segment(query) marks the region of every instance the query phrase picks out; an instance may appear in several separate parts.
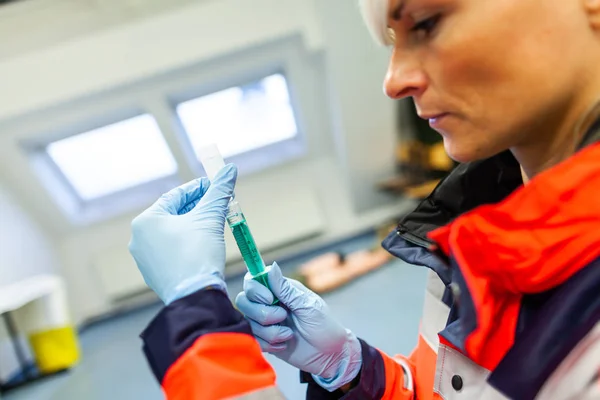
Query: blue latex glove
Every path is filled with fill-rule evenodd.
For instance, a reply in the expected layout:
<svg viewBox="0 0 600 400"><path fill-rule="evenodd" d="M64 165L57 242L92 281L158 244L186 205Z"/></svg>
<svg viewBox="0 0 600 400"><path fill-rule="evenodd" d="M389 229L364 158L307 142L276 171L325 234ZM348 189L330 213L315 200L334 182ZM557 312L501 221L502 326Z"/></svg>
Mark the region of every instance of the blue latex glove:
<svg viewBox="0 0 600 400"><path fill-rule="evenodd" d="M129 249L148 286L167 304L208 286L213 286L227 291L223 276L225 257L224 228L228 203L233 193L237 175L237 168L230 163L220 171L211 184L207 178L198 179L187 183L166 193L155 203L132 221L132 234Z"/></svg>
<svg viewBox="0 0 600 400"><path fill-rule="evenodd" d="M318 384L329 391L333 391L353 380L360 371L362 363L361 345L356 336L350 331L344 328L330 313L328 306L322 298L297 281L284 277L275 262L268 273L269 284L273 293L247 275L244 281L244 291L237 296L236 305L250 322L252 330L263 350L306 372L311 373ZM271 305L274 296L287 308Z"/></svg>

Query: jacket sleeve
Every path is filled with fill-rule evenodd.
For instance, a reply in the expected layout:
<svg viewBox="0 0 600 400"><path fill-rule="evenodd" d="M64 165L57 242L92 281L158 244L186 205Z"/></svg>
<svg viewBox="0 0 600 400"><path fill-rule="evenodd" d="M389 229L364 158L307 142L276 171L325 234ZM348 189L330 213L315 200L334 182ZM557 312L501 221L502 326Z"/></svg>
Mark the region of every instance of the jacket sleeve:
<svg viewBox="0 0 600 400"><path fill-rule="evenodd" d="M186 400L236 398L269 399L284 399L275 387L275 373L263 356L247 322L239 312L235 310L226 294L219 290L200 290L163 308L141 335L144 343L143 350L154 374L160 383L167 399L172 400Z"/></svg>
<svg viewBox="0 0 600 400"><path fill-rule="evenodd" d="M392 357L373 347L361 339L363 365L359 375L353 383L353 388L345 394L340 390L329 392L318 385L309 373L301 372L301 381L308 384L307 399L314 400L335 400L339 399L350 400L362 400L367 399L380 400L411 400L415 398L414 381L415 366L414 359L418 353L418 347L409 358L401 356Z"/></svg>

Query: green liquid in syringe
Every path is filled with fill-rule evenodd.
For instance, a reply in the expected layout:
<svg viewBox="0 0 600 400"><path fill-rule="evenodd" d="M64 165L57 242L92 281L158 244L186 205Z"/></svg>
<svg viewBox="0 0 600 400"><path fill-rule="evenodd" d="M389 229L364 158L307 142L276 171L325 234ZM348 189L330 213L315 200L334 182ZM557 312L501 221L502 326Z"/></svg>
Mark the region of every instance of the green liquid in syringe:
<svg viewBox="0 0 600 400"><path fill-rule="evenodd" d="M237 244L243 259L251 275L262 284L268 288L269 288L267 276L265 273L265 264L259 252L253 237L244 217L240 221L230 225L234 238Z"/></svg>

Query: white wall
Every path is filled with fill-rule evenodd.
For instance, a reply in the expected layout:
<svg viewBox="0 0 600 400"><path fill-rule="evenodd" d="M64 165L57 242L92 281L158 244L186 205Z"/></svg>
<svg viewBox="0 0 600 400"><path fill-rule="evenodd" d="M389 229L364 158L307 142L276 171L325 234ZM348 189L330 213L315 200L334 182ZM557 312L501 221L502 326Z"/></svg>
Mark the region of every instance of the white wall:
<svg viewBox="0 0 600 400"><path fill-rule="evenodd" d="M3 5L0 9L0 38L7 38L11 40L0 40L0 59L6 59L19 54L29 53L79 36L97 32L104 29L121 25L143 18L150 15L174 9L193 2L196 3L209 0L124 0L117 2L113 0L26 0Z"/></svg>
<svg viewBox="0 0 600 400"><path fill-rule="evenodd" d="M220 0L216 1L194 3L184 8L88 35L81 35L57 45L7 59L0 63L0 71L12 78L1 81L0 119L9 118L33 110L122 85L256 44L295 33L303 34L309 46L318 46L321 36L310 2L267 0L257 0L250 2L239 0Z"/></svg>
<svg viewBox="0 0 600 400"><path fill-rule="evenodd" d="M77 27L75 37L63 34L55 45L39 47L29 42L24 53L16 54L14 48L7 50L0 66L0 128L0 172L28 210L55 238L75 317L79 321L111 310L112 305L102 278L94 267L100 254L117 264L114 270L130 276L133 267L125 252L129 234L129 223L135 213L85 228L71 226L41 188L18 144L20 138L15 127L24 124L31 128L40 122L31 117L46 107L87 97L224 54L292 35L301 35L307 48L326 57L327 122L324 126L313 121L323 139L313 144L314 152L309 159L251 177L240 184L240 191L259 196L253 188L271 184L275 190L260 194L264 203L278 201L277 190L284 191L284 182L311 188L316 196L326 228L319 240L323 241L350 235L399 213L402 208L396 200L377 193L374 186L378 180L392 174L395 120L394 105L383 96L381 86L387 53L373 46L360 18L355 2L342 0L251 0L217 0L185 3L181 0L182 6L153 15L117 23L89 23L94 28L84 33ZM253 218L254 231L272 231L268 216L257 209ZM111 3L115 15L120 4L142 4L137 1L102 0L103 5ZM116 283L123 276L113 276Z"/></svg>
<svg viewBox="0 0 600 400"><path fill-rule="evenodd" d="M46 273L55 273L57 269L56 256L52 244L47 235L43 232L35 221L19 206L18 201L0 184L0 287L10 284L35 275Z"/></svg>
<svg viewBox="0 0 600 400"><path fill-rule="evenodd" d="M315 1L316 13L322 28L324 42L327 47L326 57L333 88L335 95L333 101L337 103L345 162L350 182L351 197L356 211L361 213L384 205L388 205L397 200L373 189L375 184L393 174L395 166L394 152L391 150L395 143L397 115L397 103L383 95L383 80L390 52L377 46L367 32L358 9L357 0L328 0L326 1Z"/></svg>
<svg viewBox="0 0 600 400"><path fill-rule="evenodd" d="M19 205L17 200L10 194L4 186L0 183L0 291L4 285L8 285L38 274L57 273L57 260L53 246L49 238ZM4 324L0 322L0 381L4 380L15 372L16 360L7 340Z"/></svg>

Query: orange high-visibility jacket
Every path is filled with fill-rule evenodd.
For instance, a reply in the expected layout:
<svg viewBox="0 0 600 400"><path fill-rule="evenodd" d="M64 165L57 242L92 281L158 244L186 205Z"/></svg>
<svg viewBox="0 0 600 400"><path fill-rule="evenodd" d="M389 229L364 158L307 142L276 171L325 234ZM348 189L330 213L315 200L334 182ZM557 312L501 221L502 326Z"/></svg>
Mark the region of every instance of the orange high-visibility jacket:
<svg viewBox="0 0 600 400"><path fill-rule="evenodd" d="M480 399L600 399L600 125L598 121L587 134L586 147L564 162L536 176L528 185L522 186L518 164L508 152L490 159L458 166L413 213L407 216L384 242L384 246L393 254L410 263L430 268L418 345L410 356L388 356L361 340L363 360L362 370L348 393L326 391L314 383L309 374L301 373L303 381L308 383L307 399L383 399L387 400ZM147 358L168 399L189 400L233 398L264 399L283 399L275 384L275 374L261 353L247 322L232 306L227 296L219 290L201 290L164 308L142 335Z"/></svg>

